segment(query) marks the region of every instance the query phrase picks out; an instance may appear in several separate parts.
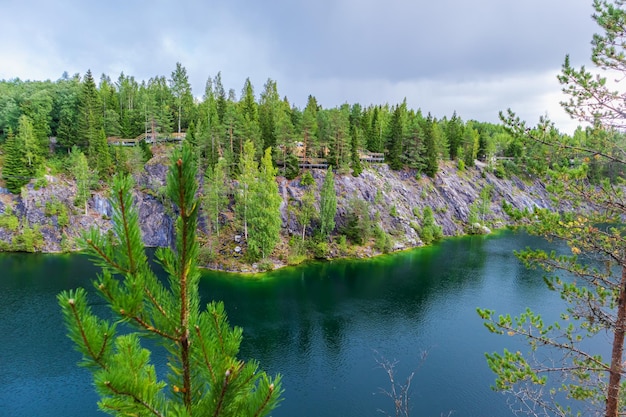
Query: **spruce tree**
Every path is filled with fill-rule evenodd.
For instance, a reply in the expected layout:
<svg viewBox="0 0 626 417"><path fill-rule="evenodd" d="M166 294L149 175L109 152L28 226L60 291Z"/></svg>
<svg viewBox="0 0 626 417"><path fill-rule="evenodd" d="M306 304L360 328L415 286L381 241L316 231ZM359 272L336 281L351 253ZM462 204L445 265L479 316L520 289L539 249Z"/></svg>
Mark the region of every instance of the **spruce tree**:
<svg viewBox="0 0 626 417"><path fill-rule="evenodd" d="M102 111L99 96L94 79L90 70L88 70L83 81L79 104L79 109L80 113L78 121L78 132L79 138L76 144L83 147L88 146L97 139L100 131L103 127L102 118ZM92 157L91 152L89 157Z"/></svg>
<svg viewBox="0 0 626 417"><path fill-rule="evenodd" d="M363 170L360 159L360 153L359 155L361 141L360 139L361 133L360 129L362 114L361 106L358 104L354 104L351 109L349 120L350 124L350 139L351 161L352 175L357 178Z"/></svg>
<svg viewBox="0 0 626 417"><path fill-rule="evenodd" d="M4 145L4 163L2 169L2 176L9 191L15 194L19 194L22 187L29 182L30 176L24 162L25 158L24 157L23 149L17 141L10 128L8 130L7 138Z"/></svg>
<svg viewBox="0 0 626 417"><path fill-rule="evenodd" d="M424 123L424 127L423 129L425 137L425 152L424 156L425 164L425 168L424 172L430 177L434 177L438 170L438 158L435 140L435 136L433 132L433 121L430 113Z"/></svg>
<svg viewBox="0 0 626 417"><path fill-rule="evenodd" d="M245 362L237 358L242 337L242 329L229 327L223 303L211 301L205 309L201 309L198 288L200 274L197 264L198 245L196 239L198 204L196 200L196 169L192 149L186 144L173 154L167 181L167 193L176 206L177 213L175 249L159 248L155 256L169 277L163 284L151 268L142 242L137 211L133 206L132 179L127 176L116 176L113 182L112 196L113 214L113 233L106 235L94 229L83 238L82 243L103 269L95 284L100 296L111 306L113 318L108 321L93 314L85 289L65 291L58 296L70 337L82 355L81 364L93 371L95 387L101 398L99 406L102 411L117 416L265 416L278 404L282 391L279 376L271 378L253 361ZM165 376L158 376L151 359L151 352L141 345L146 337L156 338L165 348L168 364Z"/></svg>
<svg viewBox="0 0 626 417"><path fill-rule="evenodd" d="M403 142L404 132L404 123L403 118L404 110L404 106L396 106L393 113L388 127L387 138L387 163L392 170L399 170L403 168L402 159Z"/></svg>

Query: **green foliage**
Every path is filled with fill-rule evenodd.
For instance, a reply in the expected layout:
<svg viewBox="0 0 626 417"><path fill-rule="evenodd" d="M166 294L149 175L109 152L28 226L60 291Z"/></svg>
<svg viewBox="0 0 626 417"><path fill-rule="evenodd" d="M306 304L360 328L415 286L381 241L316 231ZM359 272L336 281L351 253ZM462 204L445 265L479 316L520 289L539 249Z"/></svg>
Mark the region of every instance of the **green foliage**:
<svg viewBox="0 0 626 417"><path fill-rule="evenodd" d="M57 216L57 225L59 228L63 228L69 224L69 215L68 211L67 206L57 199L55 198L51 200L46 201L44 213L47 217L53 216Z"/></svg>
<svg viewBox="0 0 626 417"><path fill-rule="evenodd" d="M479 309L478 313L491 332L521 337L528 343L529 352L508 352L487 354L488 365L496 375L496 389L517 394L535 415L572 415L570 407L581 410L581 415L619 416L625 408L624 381L624 344L626 324L626 258L624 254L624 191L621 173L626 165L622 129L624 121L623 93L608 85L603 75L615 71L619 79L623 78L626 59L624 44L626 13L621 0L594 0L594 19L603 32L592 37L592 62L602 70L602 74L594 74L584 67L574 69L567 56L559 79L568 98L563 104L566 111L577 120L586 122L591 126L585 135L578 134L573 138L560 134L548 119L542 117L536 127L528 127L511 110L500 116L514 139L516 160L532 173L546 174L547 188L552 196L552 207L548 209L535 209L529 219L528 230L532 233L558 239L567 243L572 255L529 249L516 253L528 268L542 267L550 275L545 279L548 289L559 292L566 306L558 321L547 325L539 313L529 310L516 317L505 315L495 316L494 311ZM597 168L603 165L612 166L616 175L604 177ZM603 349L597 349L586 340L600 338L607 341ZM526 217L526 213L509 210L515 216ZM607 351L612 352L606 360L601 354Z"/></svg>
<svg viewBox="0 0 626 417"><path fill-rule="evenodd" d="M393 240L390 235L383 230L380 226L376 226L373 231L374 237L374 248L380 252L385 253L389 253L393 248Z"/></svg>
<svg viewBox="0 0 626 417"><path fill-rule="evenodd" d="M34 252L39 251L43 247L44 241L39 225L35 225L31 227L28 223L24 223L20 231L13 238L13 246L12 250L23 252Z"/></svg>
<svg viewBox="0 0 626 417"><path fill-rule="evenodd" d="M19 227L19 221L18 217L14 215L12 210L10 207L6 207L4 213L0 215L0 228L3 228L13 232L17 231Z"/></svg>
<svg viewBox="0 0 626 417"><path fill-rule="evenodd" d="M227 168L227 161L223 158L219 158L214 167L208 167L205 177L204 198L203 202L209 228L219 239L220 233L220 215L226 207L229 201L227 194L228 189L227 186L228 177Z"/></svg>
<svg viewBox="0 0 626 417"><path fill-rule="evenodd" d="M96 229L85 235L82 243L103 270L94 284L104 301L112 307L113 319L101 319L92 312L86 291L82 288L62 292L58 298L71 339L82 356L81 364L93 371L95 388L101 398L99 406L102 411L115 415L171 415L256 416L267 415L279 403L281 394L280 375L273 379L259 369L256 361L245 362L237 358L242 337L242 328L230 328L223 303L213 301L202 310L198 292L199 271L197 266L198 246L195 236L197 225L198 204L196 200L196 170L192 148L185 146L174 153L168 177L167 193L178 208L175 249L163 248L157 250L156 257L168 276L166 285L155 276L142 244L137 212L132 203L132 181L129 177L115 176L111 200L113 207L113 233L105 237ZM164 379L159 379L151 360L151 352L140 344L145 337L157 338L167 351L168 368ZM123 322L126 328L118 332L118 325Z"/></svg>
<svg viewBox="0 0 626 417"><path fill-rule="evenodd" d="M430 207L425 207L423 211L422 218L422 226L419 232L420 237L424 244L428 245L443 238L443 231L441 226L437 225L435 221L433 212Z"/></svg>
<svg viewBox="0 0 626 417"><path fill-rule="evenodd" d="M303 186L310 186L316 183L310 171L305 171L301 178L300 183Z"/></svg>
<svg viewBox="0 0 626 417"><path fill-rule="evenodd" d="M320 233L323 238L328 238L335 228L335 217L337 210L337 200L334 182L334 174L330 165L325 176L320 195Z"/></svg>
<svg viewBox="0 0 626 417"><path fill-rule="evenodd" d="M252 182L251 187L251 197L249 207L249 235L247 240L248 246L248 256L250 260L264 259L271 255L273 250L279 241L279 235L282 222L280 211L280 205L282 201L278 191L278 186L276 182L276 171L272 163L271 148L267 148L262 159L258 179Z"/></svg>
<svg viewBox="0 0 626 417"><path fill-rule="evenodd" d="M354 244L361 245L367 242L370 238L372 234L372 223L367 202L354 196L349 202L349 205L345 220L345 224L342 229L342 233Z"/></svg>
<svg viewBox="0 0 626 417"><path fill-rule="evenodd" d="M84 213L87 214L87 204L91 194L91 190L97 183L97 171L90 167L86 156L75 146L72 149L67 161L68 169L76 181L76 196L74 202L75 206L84 206Z"/></svg>
<svg viewBox="0 0 626 417"><path fill-rule="evenodd" d="M298 158L294 154L290 154L285 157L284 173L285 177L289 180L293 180L299 175L300 171Z"/></svg>
<svg viewBox="0 0 626 417"><path fill-rule="evenodd" d="M325 259L328 257L329 253L329 245L327 241L313 241L312 244L312 248L311 248L313 255L316 259Z"/></svg>

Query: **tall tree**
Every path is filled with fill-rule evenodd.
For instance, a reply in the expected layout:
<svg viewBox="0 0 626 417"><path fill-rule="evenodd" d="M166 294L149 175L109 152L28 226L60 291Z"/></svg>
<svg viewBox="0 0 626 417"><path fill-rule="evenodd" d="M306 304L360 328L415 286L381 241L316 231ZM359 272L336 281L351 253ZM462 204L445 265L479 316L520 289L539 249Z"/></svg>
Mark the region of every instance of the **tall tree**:
<svg viewBox="0 0 626 417"><path fill-rule="evenodd" d="M120 176L114 179L112 197L114 234L106 236L93 229L82 243L103 269L95 285L102 299L111 306L114 317L111 321L93 315L85 289L65 291L58 296L70 337L83 357L82 364L92 369L96 390L101 395L100 409L114 415L187 416L265 416L279 403L281 393L280 376L271 378L259 370L256 361L245 362L237 358L243 330L229 327L223 303L213 302L201 310L198 289L200 274L197 264L198 244L196 240L198 205L195 199L196 191L194 157L189 145L173 153L167 184L167 194L177 206L180 213L176 222L176 248L160 248L155 254L169 277L165 286L152 270L142 242L137 211L133 208L132 179ZM167 350L168 362L166 380L159 380L147 349L141 346L140 340L148 336L158 339ZM117 334L117 322L125 322L132 330Z"/></svg>
<svg viewBox="0 0 626 417"><path fill-rule="evenodd" d="M429 112L429 114L423 124L423 128L425 139L424 143L425 145L424 149L425 151L424 155L425 165L424 172L430 177L434 177L439 169L438 164L438 158L435 139L436 141L435 133L433 127L433 120Z"/></svg>
<svg viewBox="0 0 626 417"><path fill-rule="evenodd" d="M79 108L80 114L78 126L78 132L79 138L76 144L84 148L98 139L101 129L103 129L102 118L102 110L99 96L96 85L90 70L88 70L84 77L82 84L82 88L79 103Z"/></svg>
<svg viewBox="0 0 626 417"><path fill-rule="evenodd" d="M277 159L282 160L285 172L287 168L287 155L293 154L295 145L294 132L294 127L288 113L289 109L280 101L277 107L274 125L275 125L274 139L280 155ZM297 171L295 175L297 176Z"/></svg>
<svg viewBox="0 0 626 417"><path fill-rule="evenodd" d="M388 127L387 138L386 142L387 154L386 160L392 170L399 170L403 168L402 159L403 141L405 133L404 130L405 121L404 123L405 109L404 105L399 105L394 108Z"/></svg>
<svg viewBox="0 0 626 417"><path fill-rule="evenodd" d="M261 140L263 145L263 149L270 147L275 150L277 145L276 132L276 121L278 116L277 113L282 108L279 94L278 93L276 80L268 79L260 96L260 102L258 108L258 115L261 134Z"/></svg>
<svg viewBox="0 0 626 417"><path fill-rule="evenodd" d="M340 108L336 108L328 110L328 119L327 132L328 138L326 143L328 144L328 161L339 170L346 170L350 161L350 146L349 123L349 118L350 110L348 105L344 104Z"/></svg>
<svg viewBox="0 0 626 417"><path fill-rule="evenodd" d="M220 123L224 123L224 119L226 111L226 106L227 98L225 89L222 83L221 72L218 72L214 80L214 84L216 100L217 111Z"/></svg>
<svg viewBox="0 0 626 417"><path fill-rule="evenodd" d="M567 415L569 410L558 399L580 400L576 405L584 415L602 415L609 417L623 415L626 405L623 376L625 372L624 343L626 332L626 253L624 239L626 234L623 177L614 182L607 178L594 185L589 183L588 170L590 160L625 167L624 146L615 153L615 143L599 141L590 146L573 144L566 136L560 135L549 121L544 119L534 128L528 128L513 112L502 116L509 129L527 145L534 143L549 147L549 161L551 165L549 189L554 193L555 211L535 210L531 230L535 233L560 239L569 245L572 255L559 255L538 250L526 250L519 255L529 265L545 267L549 271L567 271L575 277L571 280L555 276L547 279L548 287L559 292L568 305L559 322L551 325L545 324L539 313L529 310L519 317L501 316L496 320L493 311L480 311L489 329L495 332L523 336L530 344L530 353L508 352L488 354L489 365L497 375L496 388L526 396L524 401L537 413L553 415ZM592 135L602 138L615 138L614 133L626 127L623 93L608 86L602 74L594 74L585 68L574 69L566 57L559 80L570 98L562 104L572 116L593 126ZM621 81L626 74L626 50L623 42L626 37L626 11L622 0L594 0L594 19L603 32L593 36L592 61L603 70L615 71ZM606 358L586 344L587 338L605 338L611 346L610 357ZM581 155L582 165L560 163L562 155Z"/></svg>
<svg viewBox="0 0 626 417"><path fill-rule="evenodd" d="M86 155L76 146L72 148L68 162L69 170L73 176L76 182L76 193L74 203L77 206L84 206L84 214L86 215L88 211L88 202L90 195L90 191L97 179L97 171L90 167Z"/></svg>
<svg viewBox="0 0 626 417"><path fill-rule="evenodd" d="M249 236L249 227L250 207L252 203L254 187L258 176L258 164L255 158L255 152L254 144L250 141L246 141L243 147L243 152L240 159L239 166L238 183L235 197L236 204L235 209L243 228L245 241L247 241Z"/></svg>
<svg viewBox="0 0 626 417"><path fill-rule="evenodd" d="M451 119L447 123L445 128L445 132L448 139L450 159L455 160L457 159L459 149L463 143L464 131L464 126L462 121L457 114L455 110Z"/></svg>
<svg viewBox="0 0 626 417"><path fill-rule="evenodd" d="M226 207L228 203L227 189L228 173L227 160L220 157L216 164L208 167L206 175L204 195L205 195L204 205L207 215L208 223L213 233L219 238L220 228L220 224L219 217Z"/></svg>
<svg viewBox="0 0 626 417"><path fill-rule="evenodd" d="M360 159L360 154L362 139L361 123L362 113L362 107L358 104L354 104L351 108L349 119L350 127L350 138L351 160L352 176L358 177L363 170Z"/></svg>
<svg viewBox="0 0 626 417"><path fill-rule="evenodd" d="M319 143L317 134L318 128L317 116L318 106L314 97L309 95L307 103L302 116L302 141L303 147L301 157L305 159L316 155L319 150Z"/></svg>
<svg viewBox="0 0 626 417"><path fill-rule="evenodd" d="M97 135L89 141L88 150L89 158L91 166L95 168L96 172L99 174L101 179L105 179L109 178L113 169L113 163L104 129L100 129Z"/></svg>
<svg viewBox="0 0 626 417"><path fill-rule="evenodd" d="M176 62L176 69L172 72L170 82L170 87L175 98L177 109L178 131L179 135L181 133L183 112L183 106L187 107L193 102L193 98L191 94L191 88L186 69L180 62Z"/></svg>
<svg viewBox="0 0 626 417"><path fill-rule="evenodd" d="M403 163L410 168L416 169L421 173L425 167L424 155L425 151L424 138L424 133L421 126L421 121L417 114L411 111L408 116L405 144L403 154Z"/></svg>
<svg viewBox="0 0 626 417"><path fill-rule="evenodd" d="M334 175L332 170L332 166L330 166L327 171L322 186L320 196L320 234L323 238L327 239L334 230L335 228L335 218L337 210L337 199L334 180Z"/></svg>
<svg viewBox="0 0 626 417"><path fill-rule="evenodd" d="M280 210L280 206L282 199L278 191L278 186L276 182L276 170L273 165L271 148L267 148L261 161L258 179L252 183L249 216L248 256L251 260L264 259L271 255L272 252L279 240L279 235L282 222Z"/></svg>
<svg viewBox="0 0 626 417"><path fill-rule="evenodd" d="M19 194L22 187L29 182L31 176L30 175L27 168L24 163L24 150L20 143L13 134L10 127L8 128L6 141L4 145L4 161L2 169L2 176L9 191L15 194Z"/></svg>
<svg viewBox="0 0 626 417"><path fill-rule="evenodd" d="M35 176L37 171L43 163L43 159L41 155L40 144L36 137L32 123L29 117L23 114L19 119L18 133L16 136L16 144L20 147L23 160L23 164L25 171L31 178Z"/></svg>

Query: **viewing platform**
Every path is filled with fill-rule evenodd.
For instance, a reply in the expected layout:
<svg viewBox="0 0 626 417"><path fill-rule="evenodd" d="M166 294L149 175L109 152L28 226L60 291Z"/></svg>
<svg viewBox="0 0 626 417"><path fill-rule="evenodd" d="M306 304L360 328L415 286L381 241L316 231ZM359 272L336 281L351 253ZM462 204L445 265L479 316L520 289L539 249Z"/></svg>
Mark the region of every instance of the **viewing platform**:
<svg viewBox="0 0 626 417"><path fill-rule="evenodd" d="M154 135L151 133L144 133L140 135L135 138L122 138L114 136L107 138L107 142L111 145L124 146L135 146L144 139L146 143L150 144L162 142L179 142L186 138L186 132L176 133L164 134L158 134Z"/></svg>

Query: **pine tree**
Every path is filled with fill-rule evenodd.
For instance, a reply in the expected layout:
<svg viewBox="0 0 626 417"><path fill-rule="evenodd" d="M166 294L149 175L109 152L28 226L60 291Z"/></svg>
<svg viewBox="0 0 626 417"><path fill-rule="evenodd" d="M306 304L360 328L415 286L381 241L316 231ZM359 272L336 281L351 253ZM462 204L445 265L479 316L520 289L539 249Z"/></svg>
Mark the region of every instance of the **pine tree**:
<svg viewBox="0 0 626 417"><path fill-rule="evenodd" d="M192 150L186 144L173 155L167 183L167 194L177 206L176 237L175 249L159 248L156 257L168 275L168 282L164 285L152 270L142 243L137 211L133 206L131 177L115 176L111 200L114 208L112 234L104 235L95 229L84 237L83 244L103 269L95 284L99 294L112 308L113 319L109 321L93 314L85 289L66 291L57 296L71 337L82 356L81 364L93 371L95 387L101 398L99 405L101 410L112 415L173 416L265 416L278 404L282 391L279 376L271 378L259 370L256 361L245 362L236 358L242 338L242 329L229 327L223 303L213 302L201 310L198 289L200 274L197 264L198 245L196 239L198 205L196 199L196 170ZM166 379L158 379L149 350L142 346L142 340L148 337L157 338L167 350L168 363ZM125 329L117 334L122 322Z"/></svg>
<svg viewBox="0 0 626 417"><path fill-rule="evenodd" d="M521 251L518 256L530 267L542 267L550 274L545 279L549 289L558 292L567 305L555 323L546 323L539 312L528 309L516 318L504 313L496 318L494 311L478 310L492 332L522 337L529 345L528 351L506 351L487 355L488 363L497 376L495 387L499 390L521 396L523 405L534 415L566 415L571 407L581 411L580 415L614 417L623 415L626 405L624 376L626 371L624 348L626 329L626 267L625 234L626 199L623 174L618 178L604 177L594 184L589 181L589 165L592 161L605 166L613 166L623 172L626 167L625 145L614 140L622 136L626 120L624 110L624 89L607 82L607 78L622 80L626 74L626 27L626 12L623 0L599 0L593 2L595 12L593 17L602 32L593 36L591 57L598 71L572 67L569 57L565 59L559 79L568 98L562 105L574 119L588 123L591 141L585 144L573 144L568 136L560 134L549 120L543 117L535 127L529 127L511 111L500 116L507 128L525 148L548 149L537 158L550 175L544 177L554 205L551 209L536 209L528 218L530 232L564 242L569 246L570 255L563 251L547 253L539 249ZM577 162L571 163L569 158L578 155Z"/></svg>
<svg viewBox="0 0 626 417"><path fill-rule="evenodd" d="M310 157L316 155L319 150L318 132L317 111L317 103L314 97L309 96L307 104L302 115L302 136L303 148L301 156L306 160Z"/></svg>
<svg viewBox="0 0 626 417"><path fill-rule="evenodd" d="M277 82L271 79L268 79L260 96L260 102L258 108L258 114L261 133L261 141L263 145L263 149L270 147L275 150L277 146L276 129L276 120L278 116L277 113L282 108L277 88Z"/></svg>
<svg viewBox="0 0 626 417"><path fill-rule="evenodd" d="M335 228L335 217L337 210L337 200L334 179L334 175L332 169L332 165L328 167L323 183L320 196L320 234L324 239L328 238Z"/></svg>
<svg viewBox="0 0 626 417"><path fill-rule="evenodd" d="M176 69L172 72L170 82L170 87L176 101L178 128L178 132L180 135L182 127L183 107L187 107L193 100L191 93L191 88L186 69L180 62L176 62Z"/></svg>

